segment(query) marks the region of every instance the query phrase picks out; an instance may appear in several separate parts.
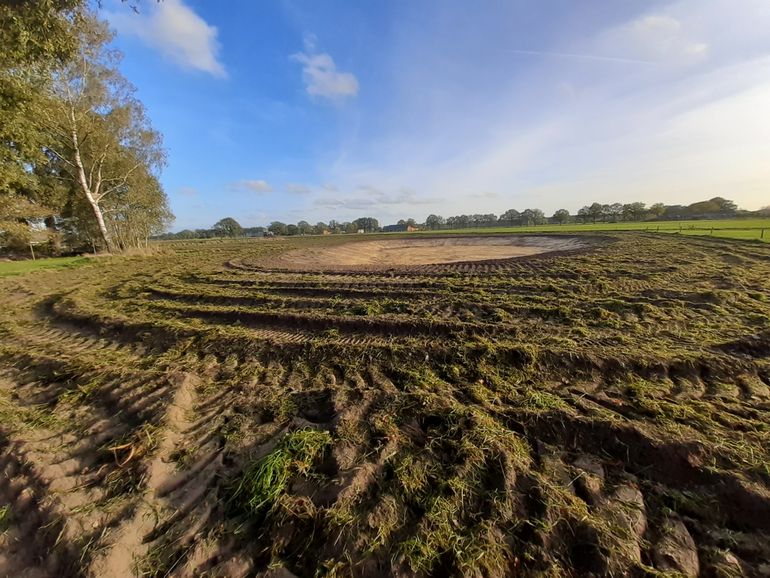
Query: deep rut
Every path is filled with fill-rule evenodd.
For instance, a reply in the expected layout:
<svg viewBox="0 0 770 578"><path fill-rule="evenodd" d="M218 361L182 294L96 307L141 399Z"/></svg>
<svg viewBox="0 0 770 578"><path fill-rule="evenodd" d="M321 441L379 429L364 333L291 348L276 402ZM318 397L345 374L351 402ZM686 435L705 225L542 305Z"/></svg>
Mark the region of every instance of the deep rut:
<svg viewBox="0 0 770 578"><path fill-rule="evenodd" d="M184 436L184 432L191 426L189 416L193 409L196 397L195 391L199 381L197 377L188 373L179 373L170 376L174 392L162 424L161 439L156 452L147 463L146 474L146 485L143 495L137 499L132 515L117 526L108 537L109 543L104 554L97 556L92 565L90 573L93 577L110 576L133 576L136 572L136 566L140 559L146 555L151 546L147 539L162 519L174 515L166 496L168 492L163 490L178 476L172 457Z"/></svg>

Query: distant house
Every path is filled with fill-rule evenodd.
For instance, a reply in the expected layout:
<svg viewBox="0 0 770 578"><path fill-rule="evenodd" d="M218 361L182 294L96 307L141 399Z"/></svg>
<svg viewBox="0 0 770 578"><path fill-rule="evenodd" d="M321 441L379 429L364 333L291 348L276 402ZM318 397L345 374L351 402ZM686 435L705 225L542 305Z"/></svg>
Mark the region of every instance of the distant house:
<svg viewBox="0 0 770 578"><path fill-rule="evenodd" d="M322 234L323 235L330 235L332 234L330 230L328 229L323 229Z"/></svg>
<svg viewBox="0 0 770 578"><path fill-rule="evenodd" d="M388 225L383 227L382 230L384 232L412 232L420 230L412 225L404 224L396 224L394 225Z"/></svg>
<svg viewBox="0 0 770 578"><path fill-rule="evenodd" d="M357 232L359 234L364 234L365 232L365 230L363 229L358 229Z"/></svg>

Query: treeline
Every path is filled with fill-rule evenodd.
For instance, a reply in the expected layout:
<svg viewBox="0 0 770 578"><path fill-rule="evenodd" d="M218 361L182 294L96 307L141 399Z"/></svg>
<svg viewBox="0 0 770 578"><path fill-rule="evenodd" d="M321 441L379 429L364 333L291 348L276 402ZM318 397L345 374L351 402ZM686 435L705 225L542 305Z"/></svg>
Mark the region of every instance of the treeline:
<svg viewBox="0 0 770 578"><path fill-rule="evenodd" d="M332 220L327 223L319 222L313 225L306 221L291 224L275 221L264 227L243 228L235 219L229 217L221 220L209 229L183 230L177 233L168 233L154 237L161 240L180 239L202 239L224 237L254 237L268 235L292 236L297 235L355 233L362 231L368 233L383 230L400 230L427 229L431 230L473 228L496 226L532 226L548 224L637 222L642 221L752 217L770 217L770 207L752 212L739 209L733 201L719 197L685 206L657 204L649 206L642 202L605 204L595 203L583 207L573 216L567 209L558 209L549 218L541 209L526 209L522 211L510 209L500 215L486 214L459 215L446 218L433 214L429 215L423 224L412 218L399 220L395 226L380 227L378 220L371 217L363 217L350 222L341 222Z"/></svg>
<svg viewBox="0 0 770 578"><path fill-rule="evenodd" d="M606 223L697 219L718 219L757 216L770 216L770 211L764 209L754 212L740 210L733 201L719 197L686 205L667 205L659 203L648 206L643 202L605 204L595 203L583 207L574 215L565 209L559 209L549 216L539 209L526 209L521 212L515 209L509 209L500 215L488 214L459 215L446 218L438 215L429 215L426 220L424 226L431 230L469 228L491 226L530 226L547 224L588 223Z"/></svg>
<svg viewBox="0 0 770 578"><path fill-rule="evenodd" d="M114 251L145 245L149 237L165 230L173 218L157 175L166 161L160 134L151 127L142 103L135 98L134 89L117 69L121 55L108 47L113 35L85 0L48 0L44 2L0 2L0 150L0 248L8 252L23 250L30 244L48 243L51 253L88 249Z"/></svg>
<svg viewBox="0 0 770 578"><path fill-rule="evenodd" d="M356 233L360 231L368 233L380 231L380 227L377 219L370 217L363 217L351 222L339 222L332 219L329 223L319 222L313 225L306 221L301 221L296 224L288 224L277 221L272 222L266 227L256 227L250 228L242 227L234 218L228 217L219 221L209 229L187 229L174 233L169 233L158 235L152 238L160 240L187 239L203 239L227 237L255 237L269 235L290 236L299 235Z"/></svg>

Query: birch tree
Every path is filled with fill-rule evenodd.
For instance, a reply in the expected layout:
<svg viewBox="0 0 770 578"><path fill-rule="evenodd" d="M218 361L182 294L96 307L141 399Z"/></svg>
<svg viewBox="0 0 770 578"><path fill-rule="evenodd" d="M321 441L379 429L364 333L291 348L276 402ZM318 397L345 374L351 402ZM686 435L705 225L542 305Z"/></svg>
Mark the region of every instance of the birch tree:
<svg viewBox="0 0 770 578"><path fill-rule="evenodd" d="M165 159L160 136L150 125L143 106L134 96L134 89L120 74L117 69L119 54L106 48L111 36L105 25L94 19L89 19L79 30L80 50L76 56L55 73L47 107L40 119L49 135L47 150L58 162L64 179L70 179L90 208L103 245L109 253L118 248L105 214L105 204L129 187L137 174L152 175L163 165Z"/></svg>

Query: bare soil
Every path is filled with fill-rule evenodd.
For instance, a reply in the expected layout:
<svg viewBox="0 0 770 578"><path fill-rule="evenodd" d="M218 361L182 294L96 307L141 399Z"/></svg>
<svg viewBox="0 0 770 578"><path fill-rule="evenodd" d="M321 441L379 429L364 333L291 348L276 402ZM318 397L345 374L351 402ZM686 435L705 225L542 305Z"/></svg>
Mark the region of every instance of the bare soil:
<svg viewBox="0 0 770 578"><path fill-rule="evenodd" d="M190 578L196 576L299 578L563 577L770 576L770 245L668 235L614 233L606 236L386 237L362 236L176 243L154 257L108 258L90 268L37 272L0 281L0 576L95 578L105 576ZM352 250L369 257L368 265L340 265ZM384 265L385 252L413 260Z"/></svg>
<svg viewBox="0 0 770 578"><path fill-rule="evenodd" d="M501 237L478 236L474 237L423 237L350 242L336 247L310 247L289 251L274 261L276 265L294 269L309 270L313 269L384 268L399 266L424 265L505 259L528 256L557 251L563 251L584 248L587 244L585 240L572 237L552 236L526 236L517 235Z"/></svg>

